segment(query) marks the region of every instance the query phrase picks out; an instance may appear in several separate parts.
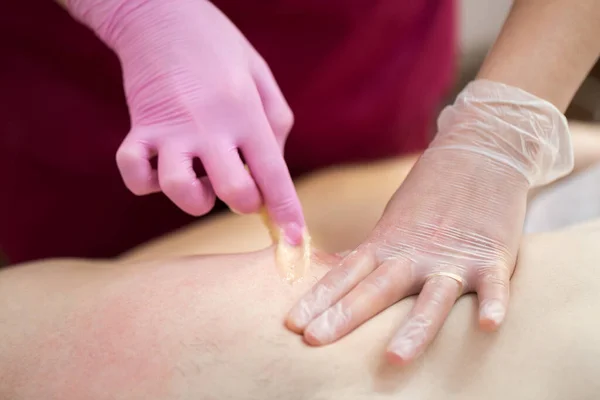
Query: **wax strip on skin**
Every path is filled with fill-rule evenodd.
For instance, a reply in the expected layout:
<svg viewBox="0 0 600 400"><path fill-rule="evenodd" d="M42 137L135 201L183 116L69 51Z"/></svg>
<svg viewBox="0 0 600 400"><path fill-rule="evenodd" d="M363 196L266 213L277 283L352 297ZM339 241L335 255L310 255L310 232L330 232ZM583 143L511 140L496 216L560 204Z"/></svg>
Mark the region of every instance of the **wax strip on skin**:
<svg viewBox="0 0 600 400"><path fill-rule="evenodd" d="M276 245L276 251L275 258L277 271L284 280L289 283L295 283L307 276L310 268L311 252L311 239L305 227L302 237L302 242L300 246L292 246L285 240L281 240L283 233L280 229L275 226L269 216L265 207L261 207L260 213L263 223L267 228L272 240Z"/></svg>
<svg viewBox="0 0 600 400"><path fill-rule="evenodd" d="M293 246L288 244L286 240L281 240L284 235L280 228L275 225L271 219L266 208L262 206L259 212L263 223L266 227L273 243L276 244L276 252L275 257L277 271L284 280L289 283L294 283L299 281L309 274L311 251L311 239L306 228L304 229L302 237L302 242L300 246ZM245 165L246 170L251 174L249 167Z"/></svg>
<svg viewBox="0 0 600 400"><path fill-rule="evenodd" d="M262 206L259 212L262 222L267 229L271 239L273 243L278 243L281 236L279 230L275 226L275 225L271 220L269 216L268 212L264 206Z"/></svg>

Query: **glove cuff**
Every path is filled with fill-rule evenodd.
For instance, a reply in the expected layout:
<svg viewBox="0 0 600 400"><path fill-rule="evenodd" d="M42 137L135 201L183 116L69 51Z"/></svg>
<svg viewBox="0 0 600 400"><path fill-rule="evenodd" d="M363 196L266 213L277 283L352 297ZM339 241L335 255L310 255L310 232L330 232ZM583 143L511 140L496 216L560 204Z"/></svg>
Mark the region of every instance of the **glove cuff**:
<svg viewBox="0 0 600 400"><path fill-rule="evenodd" d="M531 187L545 185L570 173L574 164L574 154L567 119L554 105L521 89L500 83L482 79L470 82L458 96L454 104L445 108L438 119L438 133L429 149L458 149L474 152L516 169L526 178Z"/></svg>

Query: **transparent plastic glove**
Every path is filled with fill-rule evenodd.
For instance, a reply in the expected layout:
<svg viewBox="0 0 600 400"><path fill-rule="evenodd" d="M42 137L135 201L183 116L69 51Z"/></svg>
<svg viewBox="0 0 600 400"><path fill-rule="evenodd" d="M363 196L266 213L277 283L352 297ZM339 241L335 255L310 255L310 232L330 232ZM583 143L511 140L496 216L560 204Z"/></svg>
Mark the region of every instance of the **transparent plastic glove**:
<svg viewBox="0 0 600 400"><path fill-rule="evenodd" d="M573 156L566 119L554 106L519 89L481 79L470 83L458 97L454 105L445 109L439 118L437 135L388 204L383 216L368 239L333 269L305 295L289 313L286 323L291 330L303 332L306 342L316 345L328 344L342 337L378 313L405 297L420 293L412 309L389 344L387 355L392 362L407 363L421 354L441 328L454 303L461 294L474 291L479 297L479 324L486 330L496 329L505 317L509 296L509 281L514 269L523 226L528 188L547 183L568 173L573 167Z"/></svg>
<svg viewBox="0 0 600 400"><path fill-rule="evenodd" d="M123 70L124 86L133 127L119 148L116 158L124 183L134 194L141 195L161 191L183 210L193 215L203 215L214 207L215 194L237 212L246 213L258 212L263 201L275 223L283 229L290 244L298 244L302 237L304 221L300 204L283 157L283 147L293 122L293 115L266 63L236 27L208 0L68 0L66 6L73 16L87 25L119 56ZM193 158L199 158L208 176L198 179L192 165ZM158 169L153 171L149 160L158 155ZM244 160L250 170L245 169Z"/></svg>

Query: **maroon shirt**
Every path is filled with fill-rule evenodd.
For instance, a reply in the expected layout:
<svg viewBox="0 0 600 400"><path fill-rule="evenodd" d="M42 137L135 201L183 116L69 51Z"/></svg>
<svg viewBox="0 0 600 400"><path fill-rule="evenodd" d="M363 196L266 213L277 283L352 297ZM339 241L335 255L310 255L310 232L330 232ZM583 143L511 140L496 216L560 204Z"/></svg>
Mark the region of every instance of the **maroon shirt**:
<svg viewBox="0 0 600 400"><path fill-rule="evenodd" d="M193 221L161 194L137 197L127 191L120 178L115 161L116 150L129 129L129 119L121 82L121 72L116 56L93 35L50 0L7 1L0 16L0 41L3 54L0 66L1 93L0 122L0 248L15 262L45 257L67 256L100 257L113 256L133 246ZM453 0L270 0L258 1L214 0L215 4L231 18L269 63L296 117L296 123L286 146L286 158L294 176L332 164L376 159L421 150L427 145L441 100L452 81L456 43L455 6Z"/></svg>

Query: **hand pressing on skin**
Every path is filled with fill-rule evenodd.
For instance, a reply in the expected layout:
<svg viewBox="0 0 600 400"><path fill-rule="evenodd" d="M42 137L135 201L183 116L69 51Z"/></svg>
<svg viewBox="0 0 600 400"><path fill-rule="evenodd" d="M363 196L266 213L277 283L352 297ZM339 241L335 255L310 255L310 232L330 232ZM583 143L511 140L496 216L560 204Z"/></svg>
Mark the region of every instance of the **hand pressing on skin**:
<svg viewBox="0 0 600 400"><path fill-rule="evenodd" d="M309 344L322 345L338 340L378 313L405 297L419 294L414 306L389 344L387 355L392 362L406 363L418 357L438 333L458 297L465 293L476 292L479 298L479 323L484 330L495 330L505 318L509 297L509 281L514 270L525 216L527 193L530 188L550 182L568 173L574 164L566 118L553 105L519 89L481 79L471 83L458 97L456 103L442 112L438 122L438 134L388 204L383 216L370 236L337 267L333 269L302 298L287 316L287 326L294 331L302 333Z"/></svg>
<svg viewBox="0 0 600 400"><path fill-rule="evenodd" d="M293 123L293 115L266 63L242 34L216 7L206 0L65 0L65 6L74 17L88 26L118 55L122 65L124 84L132 126L116 155L118 167L125 184L134 194L143 195L161 191L183 210L191 215L203 215L213 208L216 195L232 209L241 213L255 213L264 203L276 225L284 231L288 244L300 244L305 223L301 207L283 156L283 148ZM207 176L198 178L192 167L195 157L201 161ZM156 155L158 160L157 171L152 168L150 161Z"/></svg>

